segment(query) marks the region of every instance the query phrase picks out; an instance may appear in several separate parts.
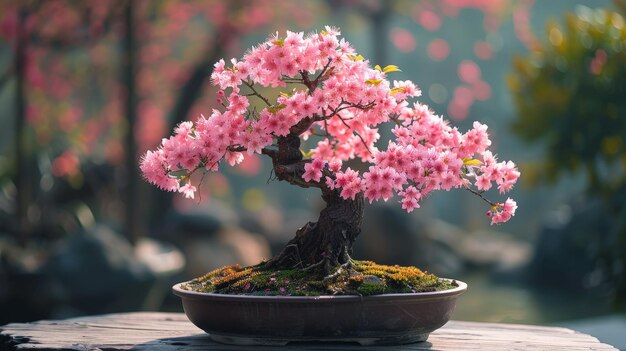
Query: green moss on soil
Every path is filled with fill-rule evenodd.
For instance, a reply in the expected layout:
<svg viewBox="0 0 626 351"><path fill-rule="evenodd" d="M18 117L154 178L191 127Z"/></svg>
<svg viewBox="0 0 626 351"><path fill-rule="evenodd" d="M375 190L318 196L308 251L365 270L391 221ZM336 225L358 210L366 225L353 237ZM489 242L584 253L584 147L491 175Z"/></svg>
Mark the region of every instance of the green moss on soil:
<svg viewBox="0 0 626 351"><path fill-rule="evenodd" d="M457 287L454 282L439 279L435 275L426 273L415 267L394 266L380 265L370 261L359 261L353 260L351 269L342 269L339 274L329 279L321 273L299 269L270 270L264 269L262 265L245 267L239 265L227 266L212 271L183 285L184 289L201 292L247 295L254 295L273 296L277 295L292 296L343 295L370 295L394 293L404 293L425 292L445 290Z"/></svg>

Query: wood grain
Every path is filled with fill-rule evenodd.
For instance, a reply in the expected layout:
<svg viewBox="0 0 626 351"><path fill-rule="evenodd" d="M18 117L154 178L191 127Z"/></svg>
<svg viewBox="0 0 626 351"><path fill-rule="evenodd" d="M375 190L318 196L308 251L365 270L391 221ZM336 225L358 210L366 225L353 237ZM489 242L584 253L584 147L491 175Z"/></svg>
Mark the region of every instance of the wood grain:
<svg viewBox="0 0 626 351"><path fill-rule="evenodd" d="M184 314L176 313L161 313L139 312L85 317L65 320L10 324L0 327L0 350L70 350L93 351L138 350L172 351L177 350L240 351L249 350L250 346L234 346L218 344L210 340L204 332L190 323ZM279 349L286 351L299 350L358 350L362 351L385 350L525 350L618 350L609 345L600 343L596 338L564 328L507 324L450 321L447 325L431 334L427 342L393 347L363 347L358 345L329 343L290 344ZM274 350L274 347L254 347L255 350Z"/></svg>

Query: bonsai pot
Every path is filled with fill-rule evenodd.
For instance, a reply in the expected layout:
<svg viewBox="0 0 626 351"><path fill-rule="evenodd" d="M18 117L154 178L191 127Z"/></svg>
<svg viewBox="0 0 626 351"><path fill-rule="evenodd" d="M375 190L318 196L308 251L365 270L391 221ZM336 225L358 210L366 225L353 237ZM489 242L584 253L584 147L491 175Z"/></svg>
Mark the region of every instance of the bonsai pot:
<svg viewBox="0 0 626 351"><path fill-rule="evenodd" d="M208 333L212 340L222 343L241 345L285 345L290 342L324 341L356 342L362 345L379 345L402 344L425 341L431 332L443 326L450 318L455 306L457 297L467 289L467 285L460 281L452 281L456 288L441 291L417 293L372 295L363 297L354 295L290 296L259 296L204 293L181 289L182 283L173 286L173 293L181 297L185 313L194 324Z"/></svg>

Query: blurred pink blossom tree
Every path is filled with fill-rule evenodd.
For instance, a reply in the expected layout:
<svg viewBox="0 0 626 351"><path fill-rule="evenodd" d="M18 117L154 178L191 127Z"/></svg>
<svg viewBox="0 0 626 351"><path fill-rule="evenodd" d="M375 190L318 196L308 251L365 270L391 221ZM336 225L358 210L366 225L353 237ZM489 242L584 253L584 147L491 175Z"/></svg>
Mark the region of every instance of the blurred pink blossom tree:
<svg viewBox="0 0 626 351"><path fill-rule="evenodd" d="M313 25L313 13L322 13L313 2L269 1L140 1L107 0L83 3L65 0L5 2L0 19L0 35L15 52L14 64L2 75L4 84L14 77L19 86L16 120L15 149L18 166L10 176L18 185L18 218L24 218L28 206L36 196L37 176L28 177L36 166L34 161L42 156L50 161L42 172L67 180L73 187L81 188L86 180L83 172L92 164L105 164L126 170L123 193L138 197L137 191L136 161L139 153L157 144L166 131L198 111L197 105L211 106L215 102L202 99L204 84L210 72L210 63L231 50L237 51L240 39L271 23L275 26L306 27ZM26 221L22 219L21 232L28 231ZM131 32L134 38L129 46L125 45ZM119 197L120 208L126 202Z"/></svg>

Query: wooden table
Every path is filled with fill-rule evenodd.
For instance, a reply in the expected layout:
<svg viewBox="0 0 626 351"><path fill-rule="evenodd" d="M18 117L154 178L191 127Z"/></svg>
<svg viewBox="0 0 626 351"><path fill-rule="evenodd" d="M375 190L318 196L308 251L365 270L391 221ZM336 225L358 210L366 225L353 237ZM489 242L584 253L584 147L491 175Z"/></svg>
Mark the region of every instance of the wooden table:
<svg viewBox="0 0 626 351"><path fill-rule="evenodd" d="M164 351L177 350L230 350L237 351L250 350L251 346L234 346L218 344L210 340L205 333L190 323L184 314L176 313L151 313L141 312L84 317L65 320L57 320L10 324L0 327L0 351L9 350L78 350L87 351L146 350ZM296 350L358 350L362 351L383 350L575 350L617 350L611 346L600 343L596 338L564 328L506 324L451 321L442 328L432 333L427 342L391 347L364 347L356 345L336 344L305 344L289 345L278 349L287 351ZM255 347L254 350L272 350L277 349L272 347Z"/></svg>

